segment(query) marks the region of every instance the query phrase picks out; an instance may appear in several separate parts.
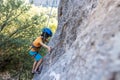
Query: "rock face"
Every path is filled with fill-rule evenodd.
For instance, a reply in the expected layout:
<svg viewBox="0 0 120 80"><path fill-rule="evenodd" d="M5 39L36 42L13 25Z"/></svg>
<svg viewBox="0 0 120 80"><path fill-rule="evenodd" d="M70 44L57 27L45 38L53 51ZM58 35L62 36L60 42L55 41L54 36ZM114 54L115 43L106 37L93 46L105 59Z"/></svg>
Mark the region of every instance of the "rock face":
<svg viewBox="0 0 120 80"><path fill-rule="evenodd" d="M42 71L40 75L36 75L34 76L34 80L120 80L120 0L61 0L59 5L58 16L58 28L56 32L56 33L51 40L49 45L53 47L53 51L44 58L44 66Z"/></svg>

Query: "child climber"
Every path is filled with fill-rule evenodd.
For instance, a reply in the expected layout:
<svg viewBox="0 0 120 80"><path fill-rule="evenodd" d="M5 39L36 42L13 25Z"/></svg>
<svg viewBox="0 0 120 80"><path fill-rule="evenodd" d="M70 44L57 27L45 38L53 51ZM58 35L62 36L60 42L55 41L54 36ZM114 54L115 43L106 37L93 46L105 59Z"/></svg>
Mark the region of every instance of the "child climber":
<svg viewBox="0 0 120 80"><path fill-rule="evenodd" d="M40 46L41 48L42 46L46 48L47 48L48 52L52 51L51 50L51 48L45 44L44 44L47 40L48 38L52 36L52 31L48 28L43 28L42 33L41 35L34 40L32 44L30 49L29 54L34 57L35 60L33 64L32 73L37 73L37 69L38 69L42 62L42 56L37 52L40 50Z"/></svg>

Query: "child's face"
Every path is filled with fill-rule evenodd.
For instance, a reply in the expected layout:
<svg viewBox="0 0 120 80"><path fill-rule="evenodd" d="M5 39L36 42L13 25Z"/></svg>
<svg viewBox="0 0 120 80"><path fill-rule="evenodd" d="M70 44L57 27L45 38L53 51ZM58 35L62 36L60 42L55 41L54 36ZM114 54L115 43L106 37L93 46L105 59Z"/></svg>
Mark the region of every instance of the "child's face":
<svg viewBox="0 0 120 80"><path fill-rule="evenodd" d="M47 36L46 41L49 41L50 39L50 37L48 37Z"/></svg>

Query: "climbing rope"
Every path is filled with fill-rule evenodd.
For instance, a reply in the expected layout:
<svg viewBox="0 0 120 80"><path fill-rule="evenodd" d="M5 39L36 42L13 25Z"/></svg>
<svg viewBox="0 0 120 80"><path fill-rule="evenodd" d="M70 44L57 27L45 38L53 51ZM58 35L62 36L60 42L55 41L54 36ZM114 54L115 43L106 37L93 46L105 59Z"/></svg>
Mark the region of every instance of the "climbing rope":
<svg viewBox="0 0 120 80"><path fill-rule="evenodd" d="M48 17L47 21L46 26L49 28L48 24L49 26L50 16L51 18L53 8L54 0L52 2L52 4L51 9L49 14Z"/></svg>

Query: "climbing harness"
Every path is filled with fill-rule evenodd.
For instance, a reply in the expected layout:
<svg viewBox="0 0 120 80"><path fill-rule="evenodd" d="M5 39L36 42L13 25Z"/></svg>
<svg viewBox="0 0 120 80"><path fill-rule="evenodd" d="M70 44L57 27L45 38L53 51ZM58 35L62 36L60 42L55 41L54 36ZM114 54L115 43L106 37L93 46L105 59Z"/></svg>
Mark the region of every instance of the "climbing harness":
<svg viewBox="0 0 120 80"><path fill-rule="evenodd" d="M37 47L32 44L31 47L32 48L36 48L37 49L41 47Z"/></svg>

